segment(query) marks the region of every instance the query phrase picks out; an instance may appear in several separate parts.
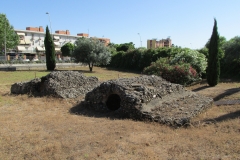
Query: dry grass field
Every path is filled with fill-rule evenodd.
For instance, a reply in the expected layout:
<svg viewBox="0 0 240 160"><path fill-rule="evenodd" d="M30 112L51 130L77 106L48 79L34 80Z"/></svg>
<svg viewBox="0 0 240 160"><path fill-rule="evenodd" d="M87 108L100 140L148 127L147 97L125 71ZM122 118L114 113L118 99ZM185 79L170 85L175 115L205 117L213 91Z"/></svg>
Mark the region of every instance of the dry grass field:
<svg viewBox="0 0 240 160"><path fill-rule="evenodd" d="M18 160L24 159L39 160L44 159L95 160L109 159L114 160L136 160L147 159L172 160L176 159L185 160L189 159L204 160L240 160L240 105L213 106L205 112L194 118L189 126L180 128L175 128L152 122L147 122L135 121L128 119L115 119L110 117L98 116L88 116L71 114L69 110L76 105L80 99L60 99L48 97L30 97L26 95L10 95L10 88L12 83L32 79L35 77L40 77L49 73L44 71L22 71L8 72L0 71L0 160ZM215 87L209 88L206 83L198 84L187 88L211 97L217 100L226 99L240 99L240 82L226 82L220 84ZM93 73L89 73L87 68L81 67L74 70L81 70L87 76L97 76L101 81L120 77L127 77L138 76L137 73L115 71L97 67L93 68Z"/></svg>

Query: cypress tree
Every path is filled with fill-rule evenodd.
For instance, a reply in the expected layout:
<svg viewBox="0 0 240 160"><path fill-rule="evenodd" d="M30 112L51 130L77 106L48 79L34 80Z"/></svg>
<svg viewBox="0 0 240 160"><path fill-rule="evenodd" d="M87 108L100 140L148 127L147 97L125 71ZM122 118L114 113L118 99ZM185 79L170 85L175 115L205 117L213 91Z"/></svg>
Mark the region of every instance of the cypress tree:
<svg viewBox="0 0 240 160"><path fill-rule="evenodd" d="M212 34L210 39L209 50L208 66L207 69L207 81L210 87L217 85L219 81L220 71L220 60L219 43L219 36L217 28L217 22L215 18L214 20L214 25Z"/></svg>
<svg viewBox="0 0 240 160"><path fill-rule="evenodd" d="M50 71L54 70L56 66L55 55L55 48L52 36L50 34L48 26L46 28L46 33L44 42L45 48L46 60L46 64L47 70L51 70Z"/></svg>

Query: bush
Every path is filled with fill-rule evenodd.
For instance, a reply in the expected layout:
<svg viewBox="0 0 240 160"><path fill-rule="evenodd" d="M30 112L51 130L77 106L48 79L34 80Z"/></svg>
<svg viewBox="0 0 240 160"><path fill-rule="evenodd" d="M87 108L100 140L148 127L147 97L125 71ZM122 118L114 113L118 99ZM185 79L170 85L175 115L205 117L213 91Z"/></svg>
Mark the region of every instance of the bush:
<svg viewBox="0 0 240 160"><path fill-rule="evenodd" d="M188 63L196 70L200 77L203 74L201 73L206 73L207 61L207 60L204 54L199 53L198 51L190 50L185 50L175 55L173 59L172 59L170 63L173 65L178 64Z"/></svg>
<svg viewBox="0 0 240 160"><path fill-rule="evenodd" d="M145 68L144 71L145 74L152 74L160 76L170 82L179 84L186 85L191 84L191 83L196 81L199 80L199 77L196 70L188 63L183 64L179 64L171 65L170 63L171 59L167 58L161 58L155 62L153 62L150 66Z"/></svg>

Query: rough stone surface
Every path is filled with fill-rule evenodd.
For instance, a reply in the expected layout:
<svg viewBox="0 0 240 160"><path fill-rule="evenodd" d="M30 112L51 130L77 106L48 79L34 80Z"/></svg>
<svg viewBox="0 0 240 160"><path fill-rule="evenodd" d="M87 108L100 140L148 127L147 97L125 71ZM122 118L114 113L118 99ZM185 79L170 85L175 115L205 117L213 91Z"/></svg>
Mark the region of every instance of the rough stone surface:
<svg viewBox="0 0 240 160"><path fill-rule="evenodd" d="M86 93L90 91L99 84L98 79L95 77L85 77L81 72L75 71L55 71L43 77L34 79L30 81L26 82L22 82L13 84L11 87L11 93L16 94L31 94L44 96L47 95L64 98L76 98L76 97L85 95Z"/></svg>
<svg viewBox="0 0 240 160"><path fill-rule="evenodd" d="M122 114L126 115L131 118L144 120L149 119L161 123L177 126L181 126L186 124L190 122L190 119L212 105L213 99L209 98L187 90L181 85L171 83L157 76L139 76L141 77L129 78L125 78L114 80L110 80L102 83L91 91L87 93L85 97L84 106L99 112L107 112L112 111L115 113Z"/></svg>

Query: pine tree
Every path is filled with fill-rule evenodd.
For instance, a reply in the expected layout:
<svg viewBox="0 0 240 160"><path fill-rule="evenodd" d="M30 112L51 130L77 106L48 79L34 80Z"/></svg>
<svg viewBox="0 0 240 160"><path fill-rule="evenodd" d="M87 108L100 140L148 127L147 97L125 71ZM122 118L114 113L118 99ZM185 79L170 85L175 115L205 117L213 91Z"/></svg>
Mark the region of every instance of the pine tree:
<svg viewBox="0 0 240 160"><path fill-rule="evenodd" d="M212 35L210 39L209 50L208 66L207 69L207 81L210 87L211 86L215 86L217 85L219 81L220 71L220 60L219 43L219 36L217 28L217 22L215 18L214 20L214 25Z"/></svg>
<svg viewBox="0 0 240 160"><path fill-rule="evenodd" d="M50 71L54 70L56 66L55 55L55 49L53 39L51 35L50 34L48 26L46 28L46 33L44 43L45 47L46 61L47 70L51 70Z"/></svg>

